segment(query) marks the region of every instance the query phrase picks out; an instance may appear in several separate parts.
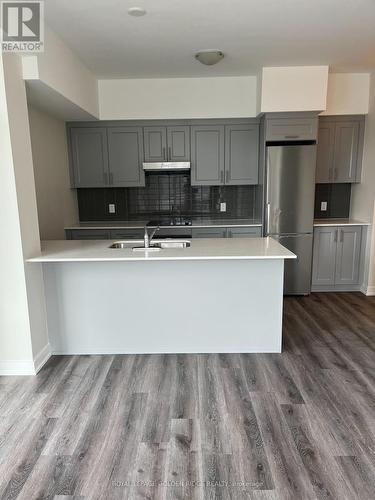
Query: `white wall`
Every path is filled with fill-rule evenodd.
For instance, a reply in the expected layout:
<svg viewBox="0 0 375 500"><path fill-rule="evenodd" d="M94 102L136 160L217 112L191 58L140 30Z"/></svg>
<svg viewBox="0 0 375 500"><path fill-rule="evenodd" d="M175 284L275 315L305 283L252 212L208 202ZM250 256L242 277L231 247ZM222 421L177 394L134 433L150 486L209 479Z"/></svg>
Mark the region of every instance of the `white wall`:
<svg viewBox="0 0 375 500"><path fill-rule="evenodd" d="M362 182L359 184L354 184L352 188L351 211L351 217L370 222L374 228L375 220L374 210L375 192L375 73L371 74L370 91L369 113L366 119L366 124L364 150L362 173ZM368 283L364 284L368 286L371 293L375 294L375 231L372 229L372 235L368 240L367 258L368 276Z"/></svg>
<svg viewBox="0 0 375 500"><path fill-rule="evenodd" d="M264 67L262 72L261 83L262 87L261 96L261 112L287 112L310 111L326 110L327 87L328 81L328 66L297 66L295 67Z"/></svg>
<svg viewBox="0 0 375 500"><path fill-rule="evenodd" d="M40 252L40 244L28 117L25 86L22 76L22 66L20 58L13 54L4 54L0 59L0 143L1 165L0 202L0 218L3 235L3 244L0 249L0 373L9 373L28 374L33 373L36 364L40 363L48 349L48 341L43 281L41 267L24 264L24 260Z"/></svg>
<svg viewBox="0 0 375 500"><path fill-rule="evenodd" d="M326 111L321 114L324 115L368 114L369 104L370 73L337 73L339 74L330 73L328 80L327 105Z"/></svg>
<svg viewBox="0 0 375 500"><path fill-rule="evenodd" d="M29 119L37 201L40 234L41 240L56 239L65 239L64 226L77 223L79 221L76 190L71 189L70 184L67 144L65 122L29 106Z"/></svg>
<svg viewBox="0 0 375 500"><path fill-rule="evenodd" d="M247 77L189 78L149 79L99 80L99 97L100 119L164 119L246 117L256 116L256 77L251 76Z"/></svg>
<svg viewBox="0 0 375 500"><path fill-rule="evenodd" d="M61 39L45 25L45 51L35 56L23 56L23 74L25 80L38 81L38 80L74 104L94 117L98 117L98 98L97 79Z"/></svg>

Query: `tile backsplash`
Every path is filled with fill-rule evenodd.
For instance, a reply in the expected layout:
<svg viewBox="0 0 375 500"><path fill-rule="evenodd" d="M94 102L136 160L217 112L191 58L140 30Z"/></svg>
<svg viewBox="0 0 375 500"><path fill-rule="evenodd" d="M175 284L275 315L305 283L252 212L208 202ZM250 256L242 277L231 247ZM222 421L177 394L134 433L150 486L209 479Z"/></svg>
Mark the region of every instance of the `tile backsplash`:
<svg viewBox="0 0 375 500"><path fill-rule="evenodd" d="M77 189L78 195L79 212L81 221L135 220L160 215L180 214L185 215L218 218L260 218L262 190L260 186L190 186L190 173L153 173L146 175L146 186L141 188L93 188ZM116 204L116 214L109 214L108 204ZM220 202L226 202L226 212L220 212Z"/></svg>
<svg viewBox="0 0 375 500"><path fill-rule="evenodd" d="M336 184L317 184L315 194L315 206L314 217L319 219L324 218L348 218L350 211L351 189L351 184L338 183ZM321 210L322 201L327 203L327 210Z"/></svg>

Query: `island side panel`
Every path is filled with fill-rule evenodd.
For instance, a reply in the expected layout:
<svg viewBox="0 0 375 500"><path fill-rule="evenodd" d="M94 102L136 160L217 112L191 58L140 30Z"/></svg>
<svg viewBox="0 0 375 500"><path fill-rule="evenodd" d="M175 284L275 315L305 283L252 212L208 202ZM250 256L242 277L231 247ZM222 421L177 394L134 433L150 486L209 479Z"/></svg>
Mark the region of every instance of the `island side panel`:
<svg viewBox="0 0 375 500"><path fill-rule="evenodd" d="M50 343L55 354L161 353L178 353L281 352L282 331L283 277L284 260L280 259L264 260L168 261L118 262L73 262L44 264L44 271Z"/></svg>

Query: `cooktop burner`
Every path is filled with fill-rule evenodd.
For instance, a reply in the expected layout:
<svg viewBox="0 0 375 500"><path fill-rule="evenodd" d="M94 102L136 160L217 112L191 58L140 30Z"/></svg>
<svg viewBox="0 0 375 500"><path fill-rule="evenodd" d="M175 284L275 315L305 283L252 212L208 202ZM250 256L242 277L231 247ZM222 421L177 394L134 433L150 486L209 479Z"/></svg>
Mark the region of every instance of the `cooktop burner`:
<svg viewBox="0 0 375 500"><path fill-rule="evenodd" d="M162 217L162 218L149 221L148 225L151 226L191 226L192 224L192 220L190 217L180 216L171 217L173 216L169 217Z"/></svg>

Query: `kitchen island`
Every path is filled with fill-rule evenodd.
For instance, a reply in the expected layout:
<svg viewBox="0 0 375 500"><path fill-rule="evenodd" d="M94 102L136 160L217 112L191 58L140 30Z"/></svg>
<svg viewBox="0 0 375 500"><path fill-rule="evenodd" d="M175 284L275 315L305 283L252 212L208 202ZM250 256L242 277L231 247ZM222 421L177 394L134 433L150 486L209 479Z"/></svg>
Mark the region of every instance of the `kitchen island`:
<svg viewBox="0 0 375 500"><path fill-rule="evenodd" d="M91 354L138 353L281 352L282 340L283 272L285 259L292 259L296 256L271 238L246 238L242 239L194 239L187 248L169 248L158 251L133 251L132 246L137 246L140 242L130 242L127 248L109 248L110 241L43 241L41 254L28 260L27 266L42 263L44 276L48 326L51 350L55 354Z"/></svg>

